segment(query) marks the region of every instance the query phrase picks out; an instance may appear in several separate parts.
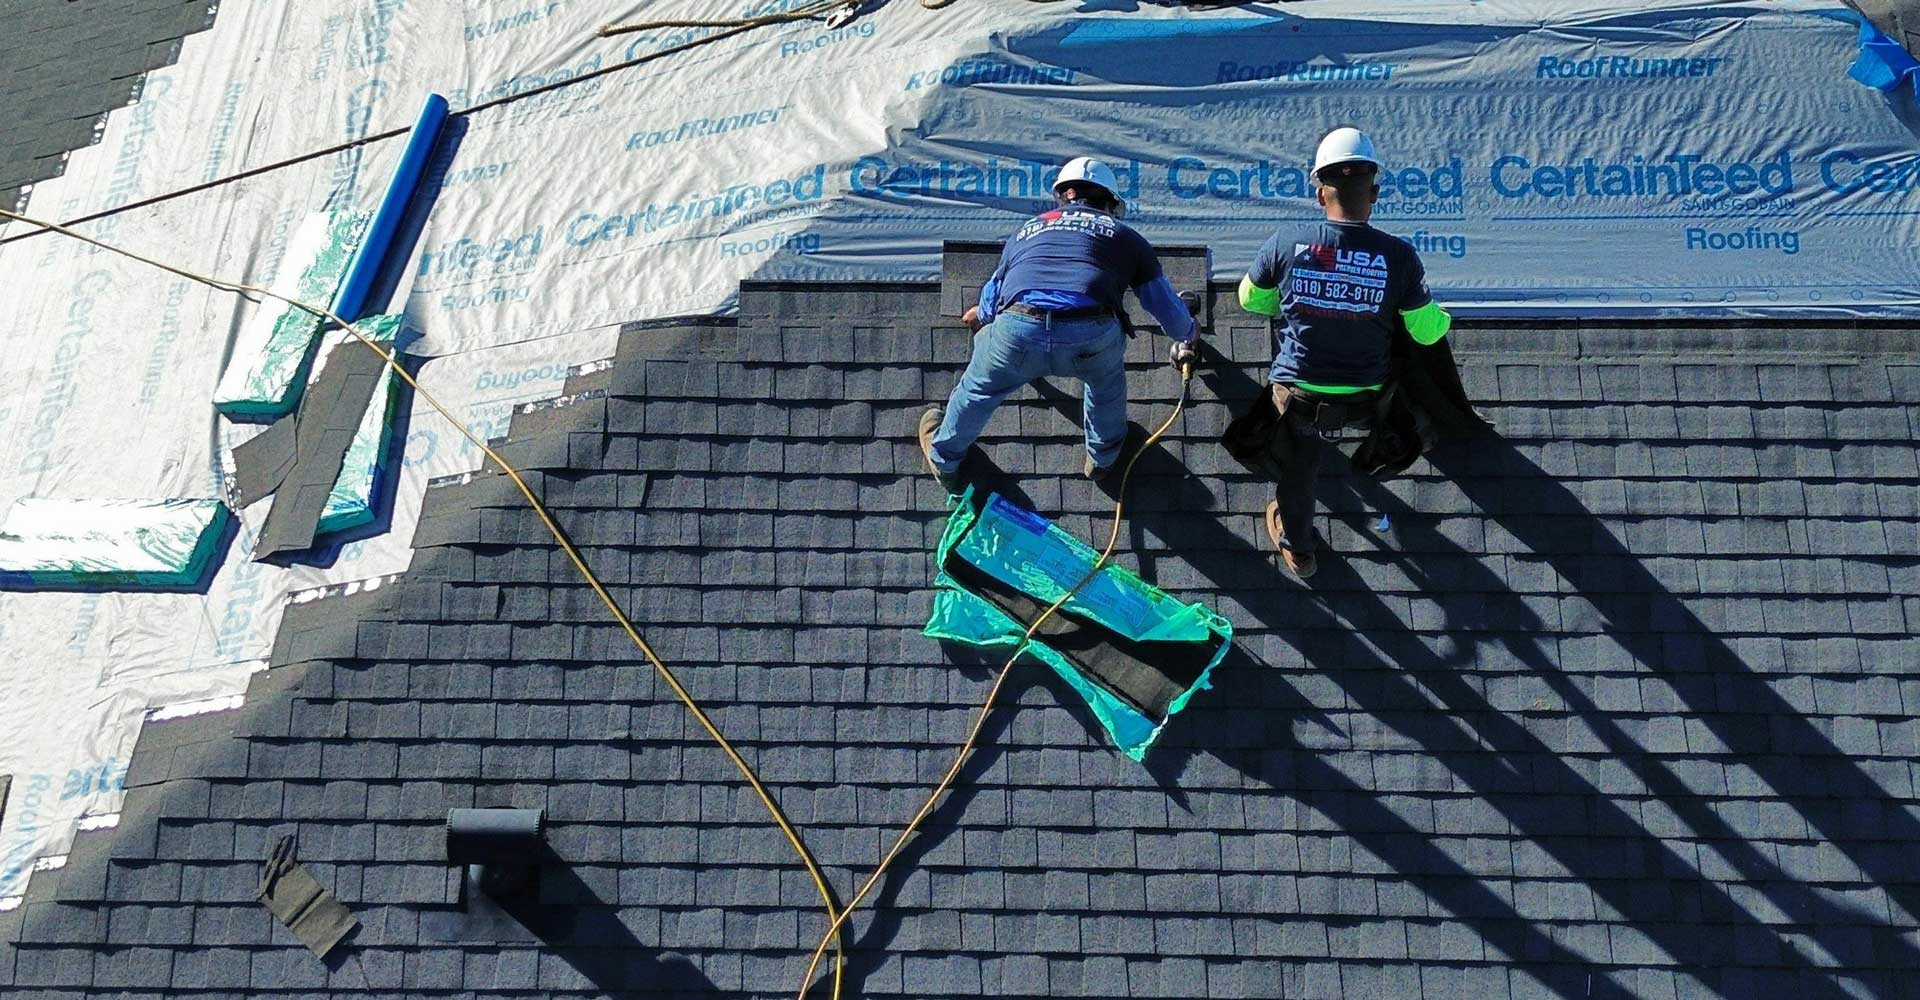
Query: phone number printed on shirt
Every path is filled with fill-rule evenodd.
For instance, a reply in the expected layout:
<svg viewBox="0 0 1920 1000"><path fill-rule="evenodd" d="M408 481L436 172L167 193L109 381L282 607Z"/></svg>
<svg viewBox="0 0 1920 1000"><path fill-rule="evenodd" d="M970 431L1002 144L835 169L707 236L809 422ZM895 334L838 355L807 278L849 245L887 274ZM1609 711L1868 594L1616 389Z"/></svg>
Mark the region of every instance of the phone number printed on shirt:
<svg viewBox="0 0 1920 1000"><path fill-rule="evenodd" d="M1388 275L1385 256L1362 251L1348 251L1329 246L1296 246L1296 262L1291 274L1292 296L1302 305L1341 312L1378 314L1385 299Z"/></svg>

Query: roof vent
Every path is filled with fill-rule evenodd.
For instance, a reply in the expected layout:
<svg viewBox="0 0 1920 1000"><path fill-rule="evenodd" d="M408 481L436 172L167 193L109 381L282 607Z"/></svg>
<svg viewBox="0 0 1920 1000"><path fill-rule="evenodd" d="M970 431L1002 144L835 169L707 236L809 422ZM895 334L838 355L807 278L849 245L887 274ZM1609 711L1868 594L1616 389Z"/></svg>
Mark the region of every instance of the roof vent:
<svg viewBox="0 0 1920 1000"><path fill-rule="evenodd" d="M540 861L550 855L544 839L545 809L481 808L455 808L447 813L446 848L448 861L468 867L465 884L501 901L537 894Z"/></svg>

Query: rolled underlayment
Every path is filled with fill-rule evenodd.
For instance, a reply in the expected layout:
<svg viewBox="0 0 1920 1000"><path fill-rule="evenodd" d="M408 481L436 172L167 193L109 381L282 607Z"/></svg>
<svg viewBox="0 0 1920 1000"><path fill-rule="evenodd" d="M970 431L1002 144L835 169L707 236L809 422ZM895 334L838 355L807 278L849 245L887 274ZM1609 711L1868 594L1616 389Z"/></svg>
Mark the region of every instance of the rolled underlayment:
<svg viewBox="0 0 1920 1000"><path fill-rule="evenodd" d="M216 388L213 399L216 410L228 416L279 416L292 410L312 366L321 317L275 298L263 302L241 331L232 356ZM301 302L331 304L370 229L373 213L335 210L310 213L295 232L270 287L273 292Z"/></svg>
<svg viewBox="0 0 1920 1000"><path fill-rule="evenodd" d="M1119 566L1107 565L1042 625L1027 651L1052 668L1079 694L1122 751L1141 761L1164 727L1199 690L1209 687L1209 675L1231 646L1231 623L1203 605L1181 602ZM1085 576L1099 553L1041 517L995 494L979 504L971 487L958 499L936 553L938 572L927 636L989 647L1013 647L1020 642L1029 622Z"/></svg>
<svg viewBox="0 0 1920 1000"><path fill-rule="evenodd" d="M228 507L218 499L176 499L162 500L22 498L15 503L0 526L0 586L31 589L144 588L188 587L198 583L214 558L230 518Z"/></svg>

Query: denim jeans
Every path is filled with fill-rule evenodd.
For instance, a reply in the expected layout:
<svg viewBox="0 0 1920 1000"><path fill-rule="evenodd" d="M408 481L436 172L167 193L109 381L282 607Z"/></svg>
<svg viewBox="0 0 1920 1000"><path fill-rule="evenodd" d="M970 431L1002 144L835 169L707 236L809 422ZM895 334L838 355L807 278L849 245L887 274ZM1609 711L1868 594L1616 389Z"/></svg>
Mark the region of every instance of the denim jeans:
<svg viewBox="0 0 1920 1000"><path fill-rule="evenodd" d="M1075 377L1084 383L1084 419L1087 449L1096 466L1109 467L1118 460L1127 433L1124 364L1126 339L1116 317L1056 321L1003 312L975 336L971 359L948 401L944 420L931 442L935 464L943 472L955 472L999 404L1011 394L1040 376Z"/></svg>

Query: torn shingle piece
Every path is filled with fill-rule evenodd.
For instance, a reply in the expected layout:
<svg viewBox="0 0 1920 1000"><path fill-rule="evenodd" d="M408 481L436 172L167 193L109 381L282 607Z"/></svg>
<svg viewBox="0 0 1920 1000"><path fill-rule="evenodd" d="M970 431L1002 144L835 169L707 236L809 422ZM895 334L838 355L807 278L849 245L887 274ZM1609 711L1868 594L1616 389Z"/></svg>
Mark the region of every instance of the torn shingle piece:
<svg viewBox="0 0 1920 1000"><path fill-rule="evenodd" d="M372 522L378 513L376 508L393 469L394 425L406 398L405 386L390 367L383 364L370 400L354 429L339 470L315 530L321 535L348 530ZM371 339L392 352L405 318L396 312L360 320L353 325L360 334ZM358 344L364 353L374 353L364 344ZM344 344L350 338L345 334L337 334Z"/></svg>
<svg viewBox="0 0 1920 1000"><path fill-rule="evenodd" d="M261 871L258 900L318 958L323 958L358 925L353 915L294 858L294 838L287 836L280 839Z"/></svg>
<svg viewBox="0 0 1920 1000"><path fill-rule="evenodd" d="M245 507L269 495L281 485L294 463L297 420L284 416L253 437L233 448L232 455L234 472L233 487L238 505Z"/></svg>
<svg viewBox="0 0 1920 1000"><path fill-rule="evenodd" d="M256 560L312 547L341 474L342 467L387 367L379 355L356 341L344 341L332 349L320 376L302 400L295 418L295 462L277 491L255 547Z"/></svg>

